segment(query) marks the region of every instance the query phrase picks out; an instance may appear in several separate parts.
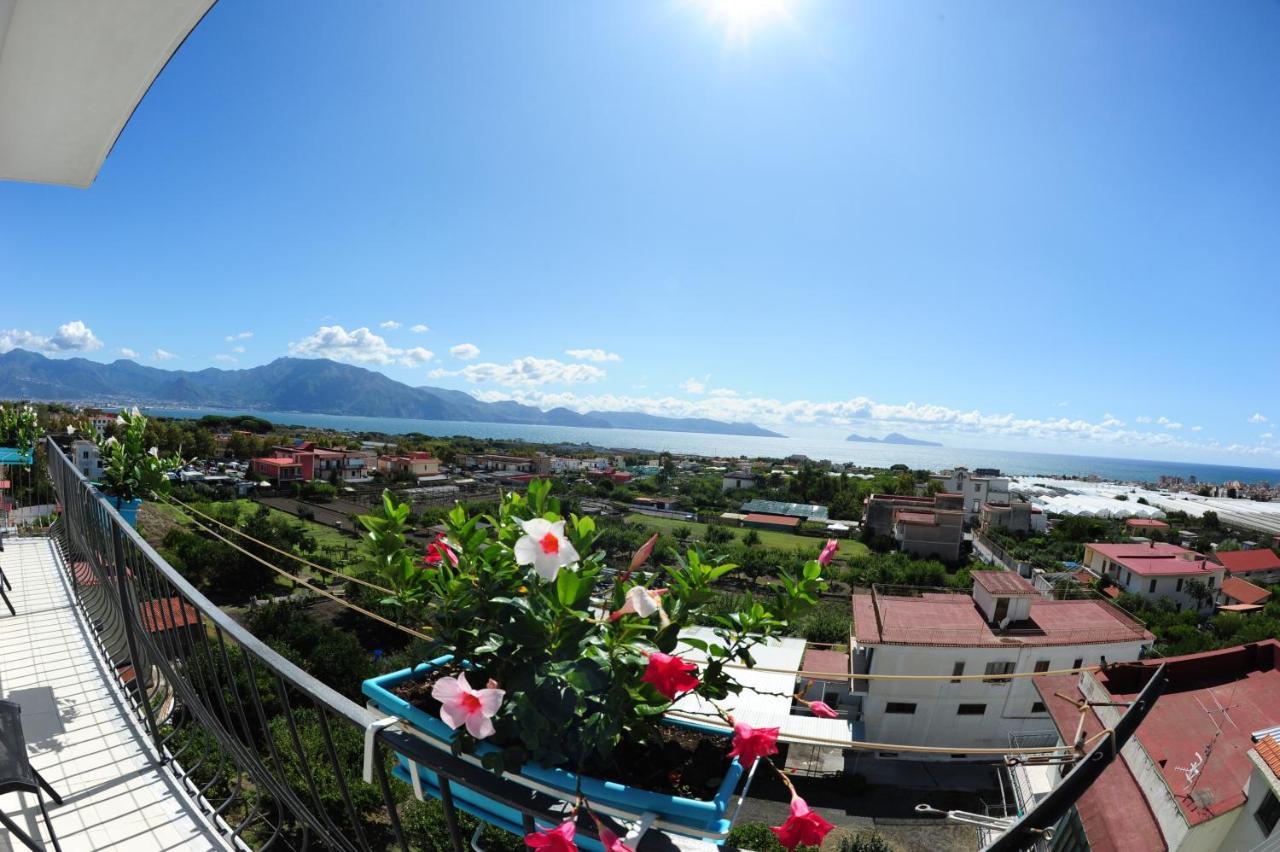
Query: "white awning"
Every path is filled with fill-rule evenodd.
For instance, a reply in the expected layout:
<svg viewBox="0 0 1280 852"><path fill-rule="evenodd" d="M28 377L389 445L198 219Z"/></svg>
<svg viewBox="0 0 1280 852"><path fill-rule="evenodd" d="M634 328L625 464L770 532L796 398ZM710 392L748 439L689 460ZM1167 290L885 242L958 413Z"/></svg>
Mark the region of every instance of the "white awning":
<svg viewBox="0 0 1280 852"><path fill-rule="evenodd" d="M133 112L166 63L212 5L211 0L0 0L0 179L89 187Z"/></svg>

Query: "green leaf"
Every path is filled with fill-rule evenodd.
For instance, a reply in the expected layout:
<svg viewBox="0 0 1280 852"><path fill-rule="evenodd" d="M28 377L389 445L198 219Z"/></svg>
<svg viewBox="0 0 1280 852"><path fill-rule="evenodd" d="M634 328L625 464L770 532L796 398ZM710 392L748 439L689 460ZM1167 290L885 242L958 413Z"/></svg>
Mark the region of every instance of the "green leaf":
<svg viewBox="0 0 1280 852"><path fill-rule="evenodd" d="M580 588L581 582L576 572L563 567L557 576L556 583L556 594L561 605L567 608L571 608L576 600Z"/></svg>

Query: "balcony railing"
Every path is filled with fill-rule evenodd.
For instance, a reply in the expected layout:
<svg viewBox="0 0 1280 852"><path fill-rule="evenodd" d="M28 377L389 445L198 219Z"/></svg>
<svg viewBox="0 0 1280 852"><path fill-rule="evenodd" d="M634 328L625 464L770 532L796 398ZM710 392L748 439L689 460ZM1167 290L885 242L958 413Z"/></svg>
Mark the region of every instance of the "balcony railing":
<svg viewBox="0 0 1280 852"><path fill-rule="evenodd" d="M319 682L256 638L197 591L126 523L51 440L46 444L48 472L63 510L53 529L79 605L95 628L97 645L130 697L132 708L148 734L152 760L163 766L196 798L215 830L241 848L373 850L413 848L399 817L412 792L388 772L394 751L437 773L448 843L458 852L467 848L453 801L453 785L463 785L521 813L525 829L562 820L563 802L494 775L397 730L377 729L378 715ZM363 781L365 736L373 726L372 783ZM649 832L641 844L642 850L670 844L660 833ZM596 836L593 827L580 822L579 835Z"/></svg>

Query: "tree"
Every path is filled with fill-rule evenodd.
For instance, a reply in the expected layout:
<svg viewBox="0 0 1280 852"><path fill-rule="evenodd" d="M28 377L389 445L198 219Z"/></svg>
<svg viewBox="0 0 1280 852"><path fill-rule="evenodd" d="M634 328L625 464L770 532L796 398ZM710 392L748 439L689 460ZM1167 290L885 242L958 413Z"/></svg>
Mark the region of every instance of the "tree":
<svg viewBox="0 0 1280 852"><path fill-rule="evenodd" d="M754 529L749 529L743 539L744 544L751 547L759 545L761 541L758 531Z"/></svg>

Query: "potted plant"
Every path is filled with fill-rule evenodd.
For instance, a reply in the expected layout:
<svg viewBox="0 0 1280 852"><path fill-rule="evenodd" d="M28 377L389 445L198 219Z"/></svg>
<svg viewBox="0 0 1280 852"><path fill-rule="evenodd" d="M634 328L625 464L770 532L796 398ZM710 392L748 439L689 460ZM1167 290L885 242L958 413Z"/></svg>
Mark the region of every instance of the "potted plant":
<svg viewBox="0 0 1280 852"><path fill-rule="evenodd" d="M155 445L147 449L145 438L147 419L135 407L130 411L121 411L116 420L116 434L96 439L103 469L99 489L130 526L136 526L137 512L145 496L165 496L169 491L170 481L167 474L180 464L177 458L162 459ZM96 430L88 429L88 434L96 434Z"/></svg>
<svg viewBox="0 0 1280 852"><path fill-rule="evenodd" d="M0 463L28 465L32 463L35 444L38 439L39 431L36 409L28 404L14 404L12 405L0 405Z"/></svg>
<svg viewBox="0 0 1280 852"><path fill-rule="evenodd" d="M385 491L380 511L361 517L369 563L394 593L386 601L435 642L428 662L365 681L363 691L373 704L434 746L450 750L576 805L631 821L653 813L662 830L717 839L729 831L729 802L751 762L774 751L744 741L740 725L731 739L721 718L709 717L707 726L667 722L666 710L692 708L694 695L711 704L741 690L726 664L753 665L752 647L786 632L789 622L814 605L825 586L817 559L806 564L799 577L783 570L770 599L724 616L709 613L715 582L736 567L691 549L661 567L649 566L657 535L636 553L627 569L609 575L591 517L563 516L546 480L534 480L525 494L504 494L495 515L475 516L456 505L445 521L446 530L420 554L407 543L409 508ZM471 790L454 788L457 805L487 821L520 834L521 815ZM434 775L402 758L395 773L426 793L439 795ZM686 634L697 623L711 626L714 640Z"/></svg>

